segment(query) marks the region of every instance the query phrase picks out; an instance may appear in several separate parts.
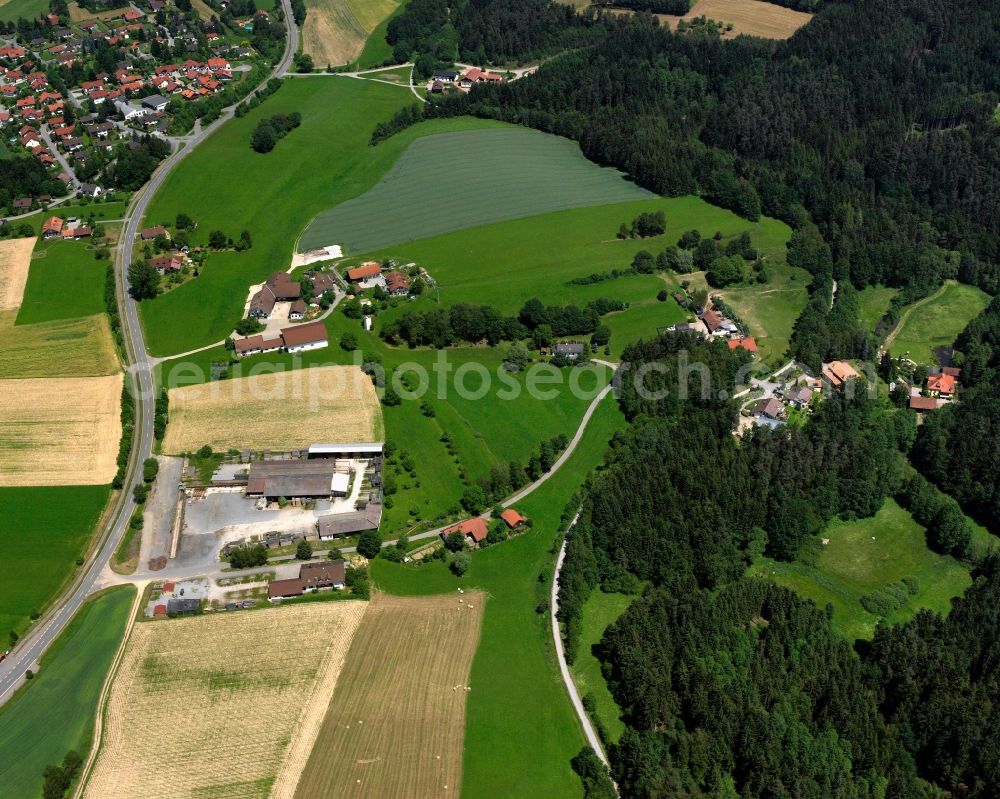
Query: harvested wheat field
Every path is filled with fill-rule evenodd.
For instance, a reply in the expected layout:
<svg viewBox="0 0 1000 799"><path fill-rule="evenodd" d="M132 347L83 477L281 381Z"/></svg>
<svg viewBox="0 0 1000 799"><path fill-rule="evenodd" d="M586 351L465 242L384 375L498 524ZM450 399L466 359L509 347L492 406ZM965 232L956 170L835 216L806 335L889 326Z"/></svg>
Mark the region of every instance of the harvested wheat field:
<svg viewBox="0 0 1000 799"><path fill-rule="evenodd" d="M656 14L658 19L674 28L679 19L690 20L702 17L707 17L717 22L733 23L733 30L723 33L724 38L731 38L741 34L773 39L787 39L812 19L812 14L794 10L759 0L697 0L689 12L681 17L672 15Z"/></svg>
<svg viewBox="0 0 1000 799"><path fill-rule="evenodd" d="M0 379L19 377L73 377L109 375L119 371L119 364L107 317L102 315L15 326L16 310L0 311Z"/></svg>
<svg viewBox="0 0 1000 799"><path fill-rule="evenodd" d="M304 52L312 56L317 67L324 68L330 65L341 65L351 63L360 56L369 35L378 25L396 9L399 4L397 0L306 0L307 14L302 30Z"/></svg>
<svg viewBox="0 0 1000 799"><path fill-rule="evenodd" d="M459 795L461 784L467 686L472 660L479 640L485 595L478 592L437 596L401 597L376 594L355 638L314 749L301 774L295 799L383 799L388 796L418 799Z"/></svg>
<svg viewBox="0 0 1000 799"><path fill-rule="evenodd" d="M0 381L0 486L95 485L110 483L117 469L116 463L121 435L120 404L123 376L117 374L103 377L8 379Z"/></svg>
<svg viewBox="0 0 1000 799"><path fill-rule="evenodd" d="M35 241L35 237L0 240L0 311L11 310L17 310L20 306L27 279L31 256Z"/></svg>
<svg viewBox="0 0 1000 799"><path fill-rule="evenodd" d="M217 451L248 448L281 450L304 447L314 443L360 442L381 440L384 432L380 405L371 380L357 366L325 366L219 381L169 390L170 416L162 451L174 454L193 451L208 443Z"/></svg>
<svg viewBox="0 0 1000 799"><path fill-rule="evenodd" d="M314 603L232 614L220 614L136 624L109 695L100 750L83 796L98 799L146 797L253 799L269 796L284 759L301 750L309 752L324 710L333 694L345 656L369 603L349 600Z"/></svg>

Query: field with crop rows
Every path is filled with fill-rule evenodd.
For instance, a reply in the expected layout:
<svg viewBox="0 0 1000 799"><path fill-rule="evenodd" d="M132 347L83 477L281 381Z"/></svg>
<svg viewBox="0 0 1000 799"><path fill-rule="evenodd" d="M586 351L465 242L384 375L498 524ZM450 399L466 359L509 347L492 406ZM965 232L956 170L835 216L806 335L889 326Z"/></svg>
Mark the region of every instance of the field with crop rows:
<svg viewBox="0 0 1000 799"><path fill-rule="evenodd" d="M302 773L296 799L382 799L389 796L417 799L458 795L461 785L466 703L472 659L478 644L486 595L473 591L439 596L403 597L376 595L357 632L313 752Z"/></svg>
<svg viewBox="0 0 1000 799"><path fill-rule="evenodd" d="M363 601L333 601L233 614L224 614L136 624L109 697L101 749L84 795L96 799L115 799L142 796L267 798L289 751L297 749L295 738L317 728L309 717L313 704L325 705L335 685L352 638L368 605Z"/></svg>
<svg viewBox="0 0 1000 799"><path fill-rule="evenodd" d="M164 452L177 453L196 450L206 443L218 451L244 448L277 450L302 447L316 442L335 443L377 441L385 437L380 405L370 379L357 366L332 366L272 373L169 389L170 420L163 446Z"/></svg>
<svg viewBox="0 0 1000 799"><path fill-rule="evenodd" d="M529 129L511 128L491 130L461 131L416 139L379 183L367 193L320 213L302 235L300 250L338 243L355 254L467 228L570 208L616 203L655 197L627 180L617 170L599 167L584 156L575 142Z"/></svg>
<svg viewBox="0 0 1000 799"><path fill-rule="evenodd" d="M0 486L61 485L93 485L110 483L115 473L121 429L119 404L124 376L118 374L101 377L11 379L0 382Z"/></svg>

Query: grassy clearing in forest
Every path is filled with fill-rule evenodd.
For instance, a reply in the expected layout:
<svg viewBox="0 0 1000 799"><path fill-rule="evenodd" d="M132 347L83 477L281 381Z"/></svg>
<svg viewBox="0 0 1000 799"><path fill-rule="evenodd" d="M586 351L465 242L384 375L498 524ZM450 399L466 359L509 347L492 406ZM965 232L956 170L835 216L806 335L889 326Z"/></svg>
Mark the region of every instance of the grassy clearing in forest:
<svg viewBox="0 0 1000 799"><path fill-rule="evenodd" d="M971 583L967 568L952 557L935 554L926 545L924 528L893 500L889 498L875 517L849 522L834 520L821 535L830 541L815 554L815 564L798 561L789 563L763 558L755 563L750 572L787 586L822 607L829 603L834 607L833 626L849 638L872 638L878 617L865 610L860 601L863 596L899 582L904 577L917 578L918 590L905 605L884 617L888 623L905 622L922 607L947 614L951 599L960 595Z"/></svg>

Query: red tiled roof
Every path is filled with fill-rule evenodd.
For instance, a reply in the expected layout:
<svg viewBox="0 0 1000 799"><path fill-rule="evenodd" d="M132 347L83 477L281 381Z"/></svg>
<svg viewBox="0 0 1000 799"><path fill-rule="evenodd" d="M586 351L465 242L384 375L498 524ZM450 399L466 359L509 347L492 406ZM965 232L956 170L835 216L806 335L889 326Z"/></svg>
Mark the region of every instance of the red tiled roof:
<svg viewBox="0 0 1000 799"><path fill-rule="evenodd" d="M508 526L512 528L526 521L526 519L519 512L512 508L508 508L501 513L501 518Z"/></svg>
<svg viewBox="0 0 1000 799"><path fill-rule="evenodd" d="M754 337L745 337L738 339L732 339L728 340L727 344L730 349L742 348L746 350L754 353L758 352L758 347Z"/></svg>
<svg viewBox="0 0 1000 799"><path fill-rule="evenodd" d="M347 276L350 281L360 280L377 275L381 273L381 266L376 262L369 262L347 271Z"/></svg>
<svg viewBox="0 0 1000 799"><path fill-rule="evenodd" d="M442 534L446 536L455 532L460 532L467 536L471 537L475 543L480 543L485 539L488 533L488 529L486 521L481 517L475 517L460 522L445 529Z"/></svg>
<svg viewBox="0 0 1000 799"><path fill-rule="evenodd" d="M932 391L936 391L942 394L954 394L956 386L956 380L953 375L943 374L930 375L927 380L928 389Z"/></svg>

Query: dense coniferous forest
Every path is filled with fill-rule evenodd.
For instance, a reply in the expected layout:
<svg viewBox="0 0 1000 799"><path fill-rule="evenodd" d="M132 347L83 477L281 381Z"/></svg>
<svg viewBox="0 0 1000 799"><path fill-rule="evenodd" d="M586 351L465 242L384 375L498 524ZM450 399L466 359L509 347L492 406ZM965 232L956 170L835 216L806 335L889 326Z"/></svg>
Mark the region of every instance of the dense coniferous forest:
<svg viewBox="0 0 1000 799"><path fill-rule="evenodd" d="M966 527L951 501L904 464L917 433L914 414L860 389L833 392L800 430L756 431L739 443L730 434L737 410L718 390L730 392L746 356L686 336L666 336L627 348L619 401L631 425L614 439L604 468L587 484L579 523L571 530L560 586L560 613L570 660L578 653L581 608L592 590L644 592L606 632L598 648L610 689L622 710L627 731L609 750L613 776L624 797L937 797L939 788L970 796L995 796L998 740L995 733L1000 654L996 605L1000 590L1000 560L988 555L975 572L976 584L946 620L926 611L905 626L880 628L874 641L853 647L830 626L830 609L820 609L788 590L745 575L746 567L761 551L788 560L835 515L848 519L872 516L890 495L900 496L927 527L930 546L965 557L968 541L951 541L946 531ZM630 377L655 361L660 367L646 377L645 388L670 396L642 397Z"/></svg>

